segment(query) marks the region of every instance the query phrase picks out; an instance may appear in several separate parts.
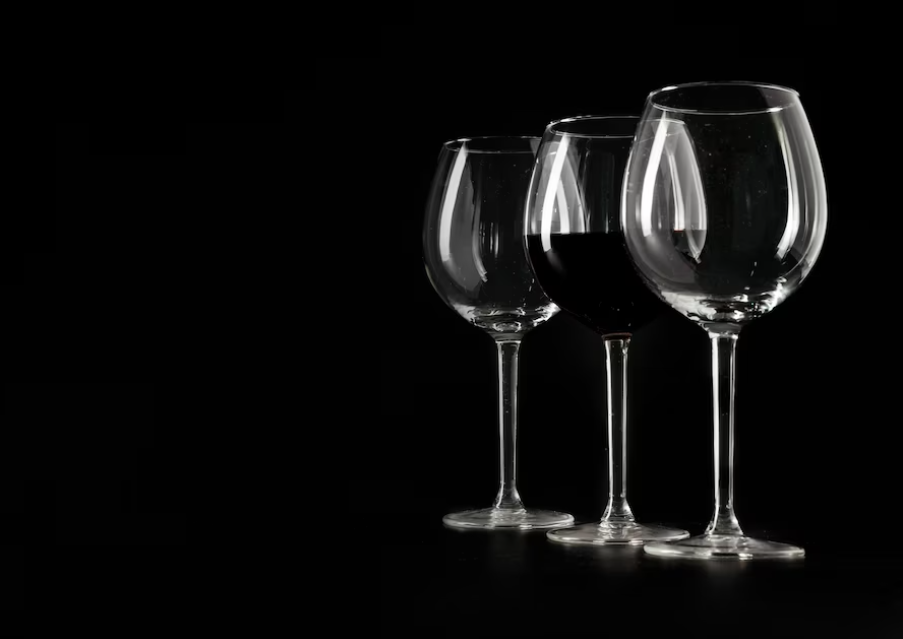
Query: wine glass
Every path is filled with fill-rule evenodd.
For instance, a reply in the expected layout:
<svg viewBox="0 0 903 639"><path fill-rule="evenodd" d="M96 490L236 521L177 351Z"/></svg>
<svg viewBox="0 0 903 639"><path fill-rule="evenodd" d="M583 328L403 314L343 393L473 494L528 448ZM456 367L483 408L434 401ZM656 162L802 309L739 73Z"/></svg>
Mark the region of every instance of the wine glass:
<svg viewBox="0 0 903 639"><path fill-rule="evenodd" d="M465 319L486 332L496 341L498 359L500 458L500 485L493 507L449 514L442 520L449 526L472 528L543 528L570 524L574 518L569 514L524 507L516 486L516 450L518 355L521 341L527 332L552 317L558 310L535 282L523 245L523 211L539 138L533 137L512 137L496 136L461 139L445 143L441 150L426 211L423 240L425 266L432 285L445 302Z"/></svg>
<svg viewBox="0 0 903 639"><path fill-rule="evenodd" d="M602 337L606 357L608 410L609 496L601 521L547 532L548 538L556 542L586 544L640 544L652 540L678 539L689 536L687 531L637 523L626 498L627 357L632 332L667 308L647 289L636 272L627 253L620 224L620 204L624 170L639 117L583 116L553 122L546 128L537 157L526 211L525 236L531 265L540 285L553 301Z"/></svg>
<svg viewBox="0 0 903 639"><path fill-rule="evenodd" d="M680 541L647 545L645 551L653 555L698 558L802 558L803 548L745 536L735 514L732 494L735 350L740 330L749 322L771 311L799 287L814 265L824 242L827 217L826 194L822 167L807 117L796 91L782 86L744 82L704 82L665 87L650 94L634 141L626 173L621 216L628 249L649 287L672 307L701 326L709 335L712 352L714 439L714 515L704 534Z"/></svg>

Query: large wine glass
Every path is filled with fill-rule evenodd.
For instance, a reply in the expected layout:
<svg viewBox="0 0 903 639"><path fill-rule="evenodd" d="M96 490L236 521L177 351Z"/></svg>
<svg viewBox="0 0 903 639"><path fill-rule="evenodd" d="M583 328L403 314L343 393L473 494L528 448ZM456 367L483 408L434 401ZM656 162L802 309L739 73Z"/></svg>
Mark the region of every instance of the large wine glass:
<svg viewBox="0 0 903 639"><path fill-rule="evenodd" d="M667 303L703 328L710 338L713 391L714 445L714 514L704 534L679 541L646 545L645 551L653 555L698 558L802 558L803 548L745 536L737 520L732 493L735 352L739 331L749 322L771 311L799 287L814 265L824 242L827 217L826 194L821 163L807 117L796 91L781 86L741 82L714 82L665 87L650 94L633 144L625 178L622 217L628 249L648 285Z"/></svg>
<svg viewBox="0 0 903 639"><path fill-rule="evenodd" d="M556 542L583 544L640 544L652 540L678 539L688 536L687 531L638 523L627 501L627 355L632 332L667 308L645 287L627 255L620 223L620 204L624 170L639 117L583 116L556 121L547 126L537 158L526 211L525 234L531 265L541 286L551 299L602 337L606 357L609 499L600 522L548 531L547 536Z"/></svg>
<svg viewBox="0 0 903 639"><path fill-rule="evenodd" d="M423 241L425 266L431 282L442 299L465 319L486 332L495 340L498 355L500 458L500 485L494 504L488 508L448 514L443 518L446 525L469 528L542 528L566 525L574 521L570 514L525 508L516 486L516 451L518 356L521 340L528 331L552 317L558 310L536 283L528 263L523 244L523 211L539 139L535 137L499 137L464 138L445 143L441 150L426 213Z"/></svg>

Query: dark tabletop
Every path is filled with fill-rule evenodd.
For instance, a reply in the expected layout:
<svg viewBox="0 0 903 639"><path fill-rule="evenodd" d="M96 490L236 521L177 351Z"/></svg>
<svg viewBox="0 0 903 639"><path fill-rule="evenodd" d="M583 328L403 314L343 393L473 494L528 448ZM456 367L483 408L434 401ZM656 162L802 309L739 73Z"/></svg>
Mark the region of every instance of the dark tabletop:
<svg viewBox="0 0 903 639"><path fill-rule="evenodd" d="M543 532L460 531L444 527L439 519L419 514L406 529L395 527L382 538L380 589L383 636L458 637L535 637L582 632L600 636L622 634L649 637L658 631L674 637L803 636L902 637L903 629L903 554L888 540L872 539L866 530L838 526L833 547L826 544L807 548L807 558L799 561L713 562L662 559L645 555L641 548L586 548L549 543Z"/></svg>

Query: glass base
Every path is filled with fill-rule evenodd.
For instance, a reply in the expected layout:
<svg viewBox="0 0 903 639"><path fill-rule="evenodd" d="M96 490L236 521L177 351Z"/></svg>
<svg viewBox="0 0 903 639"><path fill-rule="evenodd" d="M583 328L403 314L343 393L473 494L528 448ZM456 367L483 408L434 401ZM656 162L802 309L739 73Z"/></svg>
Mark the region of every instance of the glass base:
<svg viewBox="0 0 903 639"><path fill-rule="evenodd" d="M640 545L650 541L662 541L683 539L689 536L688 531L652 525L645 525L630 521L620 522L602 521L549 531L546 536L551 540L559 543L574 544L615 545Z"/></svg>
<svg viewBox="0 0 903 639"><path fill-rule="evenodd" d="M645 546L645 552L653 556L682 558L715 560L719 559L738 560L767 559L795 559L804 557L805 552L802 548L782 543L756 539L741 535L703 534L672 543L653 543Z"/></svg>
<svg viewBox="0 0 903 639"><path fill-rule="evenodd" d="M574 520L570 514L553 511L541 510L530 508L509 509L493 507L448 514L442 520L448 526L463 528L504 529L526 529L549 528L570 525Z"/></svg>

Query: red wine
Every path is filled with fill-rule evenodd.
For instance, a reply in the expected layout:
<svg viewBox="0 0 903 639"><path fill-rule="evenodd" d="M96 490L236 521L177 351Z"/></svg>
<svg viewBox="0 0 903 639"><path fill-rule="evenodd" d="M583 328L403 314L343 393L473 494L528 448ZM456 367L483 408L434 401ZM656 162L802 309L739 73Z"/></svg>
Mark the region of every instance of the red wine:
<svg viewBox="0 0 903 639"><path fill-rule="evenodd" d="M527 235L527 249L536 278L546 294L560 307L600 334L631 333L653 319L665 309L665 305L646 286L632 264L620 233L592 233L552 234L545 236Z"/></svg>

